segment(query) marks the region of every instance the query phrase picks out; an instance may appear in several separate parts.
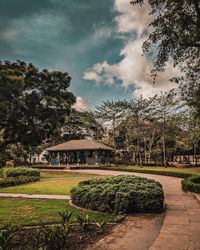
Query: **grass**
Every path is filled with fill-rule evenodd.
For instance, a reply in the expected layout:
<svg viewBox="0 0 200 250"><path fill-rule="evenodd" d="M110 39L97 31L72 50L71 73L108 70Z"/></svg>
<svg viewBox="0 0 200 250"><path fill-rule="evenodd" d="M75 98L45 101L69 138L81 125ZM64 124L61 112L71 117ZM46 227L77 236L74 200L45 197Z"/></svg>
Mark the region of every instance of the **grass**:
<svg viewBox="0 0 200 250"><path fill-rule="evenodd" d="M143 168L141 169L148 170L158 170L164 172L170 172L168 171L173 172L180 173L195 174L200 175L200 167L187 168L183 168L167 167L168 168L162 167L142 167ZM135 167L129 166L125 168L136 170L140 170L141 168L141 167Z"/></svg>
<svg viewBox="0 0 200 250"><path fill-rule="evenodd" d="M86 174L82 173L84 174L74 173L66 173L56 174L45 172L41 172L41 178L49 179L50 178L72 178L76 177L75 178L79 177L84 178L94 177L97 175L93 174Z"/></svg>
<svg viewBox="0 0 200 250"><path fill-rule="evenodd" d="M196 175L200 175L200 167L184 168L168 167L167 168L163 167L144 167L140 168L142 167L129 166L125 167L121 166L119 168L122 169L127 170L125 169L132 170L137 170L135 171L144 170L149 170L165 172L180 173L192 174ZM117 170L118 168L119 167L113 167L115 168L111 168Z"/></svg>
<svg viewBox="0 0 200 250"><path fill-rule="evenodd" d="M59 223L59 217L58 212L66 211L66 209L71 212L73 212L73 215L80 214L82 215L88 213L92 221L96 221L101 222L99 221L113 222L117 221L122 218L122 217L111 214L107 214L96 212L91 211L87 212L71 207L67 201L59 200L38 200L26 199L4 198L0 198L0 227L9 221L13 225L22 227L20 226L41 225L42 223L49 224ZM75 222L75 217L74 215L71 222Z"/></svg>
<svg viewBox="0 0 200 250"><path fill-rule="evenodd" d="M73 187L77 186L79 182L87 179L91 179L91 175L93 177L96 175L78 174L68 174L67 177L58 179L50 179L50 177L46 177L46 179L42 179L41 181L23 185L3 188L0 189L0 192L8 193L13 193L32 194L50 194L57 195L55 194L62 195L70 195L70 192Z"/></svg>

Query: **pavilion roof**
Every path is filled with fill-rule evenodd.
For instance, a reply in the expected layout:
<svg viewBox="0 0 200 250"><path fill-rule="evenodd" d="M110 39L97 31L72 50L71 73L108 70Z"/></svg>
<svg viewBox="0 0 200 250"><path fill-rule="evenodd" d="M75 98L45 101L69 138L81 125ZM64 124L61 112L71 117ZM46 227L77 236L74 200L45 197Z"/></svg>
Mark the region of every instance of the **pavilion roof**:
<svg viewBox="0 0 200 250"><path fill-rule="evenodd" d="M93 140L72 140L64 143L53 146L46 149L46 151L67 151L84 150L104 150L113 151L114 149L105 145L100 143Z"/></svg>

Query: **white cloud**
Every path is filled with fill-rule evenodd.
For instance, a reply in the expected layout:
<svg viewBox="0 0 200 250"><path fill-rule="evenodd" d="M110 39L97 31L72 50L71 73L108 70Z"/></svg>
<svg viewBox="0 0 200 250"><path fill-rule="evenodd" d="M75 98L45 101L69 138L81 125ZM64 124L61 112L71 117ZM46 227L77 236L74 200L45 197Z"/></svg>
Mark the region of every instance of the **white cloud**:
<svg viewBox="0 0 200 250"><path fill-rule="evenodd" d="M131 38L128 39L124 47L119 54L124 57L119 63L113 64L109 64L106 60L102 63L98 63L84 73L84 80L91 80L108 85L112 85L115 84L115 78L116 78L122 81L122 85L125 88L130 85L134 85L136 89L133 93L133 96L138 97L141 95L144 97L152 96L162 91L164 92L177 87L175 83L170 82L169 79L178 74L179 74L178 70L174 69L172 61L167 64L166 71L159 74L157 81L155 85L153 84L153 80L151 76L151 71L153 67L152 61L145 56L143 56L142 45L146 38L143 32L147 31L149 23L150 23L153 17L149 16L150 8L148 5L140 6L131 6L129 1L119 0L115 0L115 8L120 14L115 18L116 24L116 30L117 34L125 33L129 32L131 33L136 32L137 35L135 39Z"/></svg>
<svg viewBox="0 0 200 250"><path fill-rule="evenodd" d="M138 33L138 34L142 34L145 30L152 20L152 16L149 15L150 9L149 5L145 4L145 8L140 6L141 5L130 6L130 1L120 0L115 0L115 9L120 13L115 19L115 20L117 24L117 31L122 33L127 32L132 32L134 31Z"/></svg>
<svg viewBox="0 0 200 250"><path fill-rule="evenodd" d="M76 96L76 102L73 107L78 111L81 112L81 111L85 111L89 110L89 105L88 104L82 97L78 96L77 98Z"/></svg>

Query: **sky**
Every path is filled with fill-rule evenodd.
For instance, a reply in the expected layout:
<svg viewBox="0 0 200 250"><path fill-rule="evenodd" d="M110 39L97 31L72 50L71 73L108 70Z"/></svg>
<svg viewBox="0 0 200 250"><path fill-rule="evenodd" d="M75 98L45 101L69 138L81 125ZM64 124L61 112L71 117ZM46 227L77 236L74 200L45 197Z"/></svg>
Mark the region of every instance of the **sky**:
<svg viewBox="0 0 200 250"><path fill-rule="evenodd" d="M14 61L18 59L33 63L41 69L46 68L50 70L58 70L69 73L72 78L70 89L77 97L76 109L80 110L89 108L93 109L107 99L112 100L119 100L137 98L142 95L144 98L152 96L162 91L167 91L176 86L168 80L179 73L173 67L173 63L169 62L166 68L166 71L159 75L156 85L154 85L150 72L152 68L152 62L151 58L155 53L143 56L142 45L149 31L148 25L153 20L149 14L150 8L146 3L143 7L130 5L130 0L16 0L0 0L0 61L9 60Z"/></svg>

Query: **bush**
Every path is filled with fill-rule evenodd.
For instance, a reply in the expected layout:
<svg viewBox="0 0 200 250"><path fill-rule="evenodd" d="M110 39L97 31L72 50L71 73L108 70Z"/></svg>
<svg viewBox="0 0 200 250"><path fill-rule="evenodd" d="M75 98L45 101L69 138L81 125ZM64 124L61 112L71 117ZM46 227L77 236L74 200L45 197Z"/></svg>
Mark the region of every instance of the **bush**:
<svg viewBox="0 0 200 250"><path fill-rule="evenodd" d="M134 169L122 167L112 167L110 168L106 167L102 167L98 169L106 170L110 170L128 172L133 172L140 173L151 174L160 175L176 177L181 178L185 178L193 176L194 175L189 173L183 172L178 172L170 171L170 168L168 172L167 170L165 171L159 170L143 169L144 168L138 169Z"/></svg>
<svg viewBox="0 0 200 250"><path fill-rule="evenodd" d="M73 203L79 206L93 210L102 212L115 213L123 213L146 212L162 212L163 210L164 193L163 192L162 185L158 182L144 178L140 177L130 176L126 176L122 176L112 177L103 178L95 180L87 180L79 183L77 187L73 188L71 192L71 196Z"/></svg>
<svg viewBox="0 0 200 250"><path fill-rule="evenodd" d="M200 193L200 176L192 176L183 180L182 181L182 187L184 191L188 191L198 193Z"/></svg>
<svg viewBox="0 0 200 250"><path fill-rule="evenodd" d="M20 176L16 178L12 177L11 177L4 179L0 179L0 188L8 187L10 186L14 186L18 185L25 184L37 181L41 180L40 179L40 177L36 177L24 176Z"/></svg>
<svg viewBox="0 0 200 250"><path fill-rule="evenodd" d="M12 178L16 177L14 178L21 177L40 177L40 171L36 169L24 167L17 167L13 168L4 168L3 173L4 178L7 178L14 177Z"/></svg>

